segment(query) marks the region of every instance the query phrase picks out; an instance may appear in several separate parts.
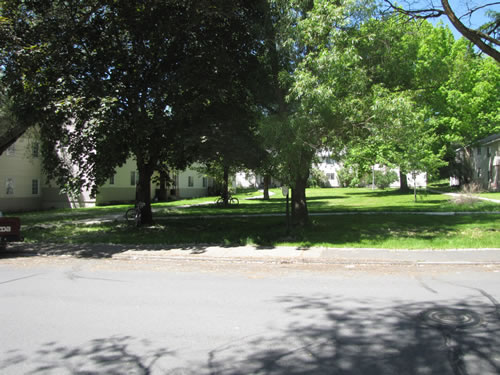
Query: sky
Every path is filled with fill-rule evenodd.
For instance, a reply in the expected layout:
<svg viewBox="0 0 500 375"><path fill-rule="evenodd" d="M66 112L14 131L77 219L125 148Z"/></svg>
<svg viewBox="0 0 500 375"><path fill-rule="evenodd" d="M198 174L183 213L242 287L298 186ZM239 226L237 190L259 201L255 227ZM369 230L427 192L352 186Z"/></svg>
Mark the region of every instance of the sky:
<svg viewBox="0 0 500 375"><path fill-rule="evenodd" d="M495 2L499 3L498 0L448 0L451 7L459 17L466 13L470 9ZM465 17L460 20L463 22L466 27L477 28L490 20L485 14L488 9L500 12L500 4L488 7L483 9L480 9L474 13L472 17ZM418 9L434 7L435 8L442 8L440 0L401 0L397 2L405 8L411 7L413 9ZM460 38L462 36L449 21L445 15L441 17L428 20L436 25L440 20L451 29L456 39Z"/></svg>

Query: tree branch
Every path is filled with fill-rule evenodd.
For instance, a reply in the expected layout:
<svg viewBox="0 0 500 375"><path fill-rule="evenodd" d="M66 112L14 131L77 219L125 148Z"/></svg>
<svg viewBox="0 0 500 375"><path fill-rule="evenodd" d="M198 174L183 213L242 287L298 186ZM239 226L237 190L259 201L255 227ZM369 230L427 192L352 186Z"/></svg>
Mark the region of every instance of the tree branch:
<svg viewBox="0 0 500 375"><path fill-rule="evenodd" d="M417 19L422 19L435 18L446 15L454 27L466 38L479 48L483 52L491 57L500 63L500 52L485 42L488 42L500 46L500 41L497 39L487 34L475 29L469 28L462 23L449 4L448 0L440 0L443 9L437 8L432 8L413 10L405 9L397 5L390 0L384 0L390 8L399 13ZM466 15L470 15L474 12L485 7L499 4L499 2L492 2L469 10L463 17Z"/></svg>
<svg viewBox="0 0 500 375"><path fill-rule="evenodd" d="M472 29L466 27L457 17L451 8L447 0L441 0L442 5L444 10L450 21L457 30L468 39L478 47L482 51L493 58L500 63L500 52L495 49L484 42L483 38L498 45L500 45L499 41L479 31Z"/></svg>
<svg viewBox="0 0 500 375"><path fill-rule="evenodd" d="M18 125L16 126L11 128L7 131L4 133L0 135L0 155L9 147L20 137L25 133L29 126L27 125Z"/></svg>

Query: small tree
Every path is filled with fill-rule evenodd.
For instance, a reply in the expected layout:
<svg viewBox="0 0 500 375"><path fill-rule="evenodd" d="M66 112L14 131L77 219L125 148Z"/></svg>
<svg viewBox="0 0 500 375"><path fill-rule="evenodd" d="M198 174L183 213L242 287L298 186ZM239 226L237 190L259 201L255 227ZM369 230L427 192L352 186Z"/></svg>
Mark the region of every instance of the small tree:
<svg viewBox="0 0 500 375"><path fill-rule="evenodd" d="M442 159L446 149L435 151L436 137L435 132L426 116L424 111L419 108L408 93L392 93L384 89L378 89L375 93L375 97L373 106L374 120L372 124L372 130L377 136L381 136L394 148L390 157L400 168L405 173L411 173L414 179L418 173L434 171L447 164ZM416 202L416 182L414 188L414 198ZM392 126L387 126L388 122Z"/></svg>

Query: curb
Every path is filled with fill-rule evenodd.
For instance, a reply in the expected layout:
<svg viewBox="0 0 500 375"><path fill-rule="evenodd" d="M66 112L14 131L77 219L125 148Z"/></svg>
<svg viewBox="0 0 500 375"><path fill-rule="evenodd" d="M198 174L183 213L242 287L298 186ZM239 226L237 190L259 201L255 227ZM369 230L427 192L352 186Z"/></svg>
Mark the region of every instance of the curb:
<svg viewBox="0 0 500 375"><path fill-rule="evenodd" d="M367 265L408 266L426 266L439 265L462 266L473 266L500 265L500 261L422 261L400 260L372 260L368 259L364 260L358 259L313 259L278 257L261 258L247 257L204 257L182 256L163 256L139 254L121 254L110 257L114 260L144 260L167 261L209 262L252 264L284 264L307 265L358 265L362 266Z"/></svg>

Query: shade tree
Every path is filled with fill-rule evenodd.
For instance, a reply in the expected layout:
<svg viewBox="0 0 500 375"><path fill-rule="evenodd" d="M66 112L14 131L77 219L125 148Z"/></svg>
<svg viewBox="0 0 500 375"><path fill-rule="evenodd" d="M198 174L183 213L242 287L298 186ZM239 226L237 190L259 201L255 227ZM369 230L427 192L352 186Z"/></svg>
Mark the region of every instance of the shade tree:
<svg viewBox="0 0 500 375"><path fill-rule="evenodd" d="M23 104L35 114L41 129L43 154L48 174L72 190L85 186L94 190L132 155L136 160L139 173L136 198L145 203L142 214L143 222L150 223L152 219L150 203L150 180L153 172L161 162L179 168L194 160L207 128L216 127L218 121L206 121L204 115L213 103L227 97L233 82L248 69L258 47L253 25L259 18L258 4L248 4L244 2L156 1L146 3L139 1L57 1L45 3L8 0L2 2L3 15L9 30L1 57L9 90L19 110ZM61 158L57 150L64 150L66 158Z"/></svg>
<svg viewBox="0 0 500 375"><path fill-rule="evenodd" d="M384 0L390 9L415 19L429 19L433 18L446 17L459 33L460 33L483 52L495 60L500 63L500 54L499 50L500 44L499 34L500 30L500 12L497 11L498 1L485 1L479 4L471 1L457 2L452 6L448 0L441 0L437 2L431 1L405 1L401 3L390 0ZM478 27L471 24L470 20L478 13L483 13L490 19Z"/></svg>

